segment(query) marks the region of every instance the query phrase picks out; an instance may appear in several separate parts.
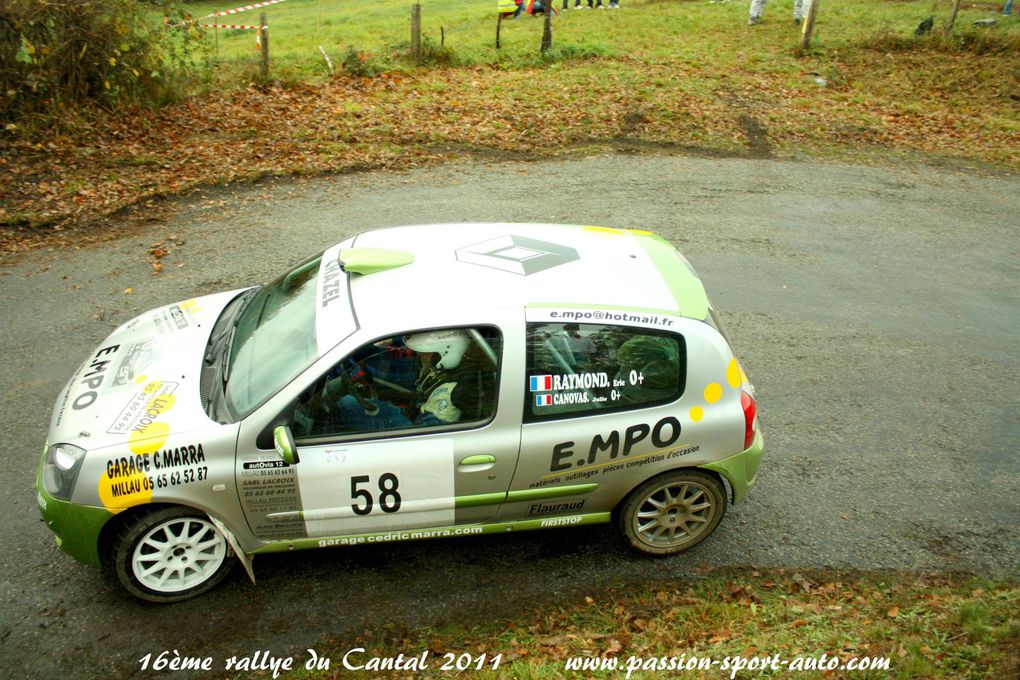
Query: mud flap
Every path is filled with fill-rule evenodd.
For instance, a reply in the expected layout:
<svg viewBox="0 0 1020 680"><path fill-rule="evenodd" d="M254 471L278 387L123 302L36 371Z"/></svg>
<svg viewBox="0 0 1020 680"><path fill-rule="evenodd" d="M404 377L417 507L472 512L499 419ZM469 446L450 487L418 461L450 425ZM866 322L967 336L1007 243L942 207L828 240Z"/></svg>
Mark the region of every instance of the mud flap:
<svg viewBox="0 0 1020 680"><path fill-rule="evenodd" d="M214 517L209 516L212 522L223 535L228 543L243 566L252 583L256 583L250 556L246 555L237 542L236 538L228 528L224 524Z"/></svg>

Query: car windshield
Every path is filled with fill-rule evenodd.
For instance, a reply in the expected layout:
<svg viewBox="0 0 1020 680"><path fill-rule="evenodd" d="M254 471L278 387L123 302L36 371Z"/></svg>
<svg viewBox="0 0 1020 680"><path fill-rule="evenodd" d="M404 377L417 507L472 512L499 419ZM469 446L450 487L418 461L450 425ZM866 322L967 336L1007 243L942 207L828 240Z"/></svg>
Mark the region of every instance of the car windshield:
<svg viewBox="0 0 1020 680"><path fill-rule="evenodd" d="M224 393L228 408L235 417L243 418L283 387L314 361L318 355L316 336L316 289L321 256L316 256L265 286L252 298L238 318L230 347L229 364L223 368L226 385Z"/></svg>

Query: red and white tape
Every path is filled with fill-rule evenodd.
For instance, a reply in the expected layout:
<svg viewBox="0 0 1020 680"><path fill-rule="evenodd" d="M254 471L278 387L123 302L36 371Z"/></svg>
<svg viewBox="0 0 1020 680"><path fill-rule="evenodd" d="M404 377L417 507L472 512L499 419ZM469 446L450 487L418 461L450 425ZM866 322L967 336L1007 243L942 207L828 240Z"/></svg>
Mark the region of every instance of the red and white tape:
<svg viewBox="0 0 1020 680"><path fill-rule="evenodd" d="M199 26L206 28L222 29L249 30L257 30L256 37L256 49L262 49L262 33L264 30L268 30L269 26L249 25L221 24L199 24Z"/></svg>
<svg viewBox="0 0 1020 680"><path fill-rule="evenodd" d="M245 25L223 24L200 24L201 27L208 28L235 29L254 29L256 30L264 28L258 25ZM268 26L264 27L268 29Z"/></svg>
<svg viewBox="0 0 1020 680"><path fill-rule="evenodd" d="M223 11L215 12L200 18L202 19L219 16L226 16L254 9L285 2L287 0L266 0L266 1L237 8Z"/></svg>

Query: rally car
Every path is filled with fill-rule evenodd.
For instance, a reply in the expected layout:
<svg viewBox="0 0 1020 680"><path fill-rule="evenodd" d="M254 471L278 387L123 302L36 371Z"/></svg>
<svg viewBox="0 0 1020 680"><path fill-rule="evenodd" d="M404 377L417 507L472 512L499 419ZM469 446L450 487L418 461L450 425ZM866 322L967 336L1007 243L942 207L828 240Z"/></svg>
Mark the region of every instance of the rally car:
<svg viewBox="0 0 1020 680"><path fill-rule="evenodd" d="M57 399L37 479L38 505L59 546L80 561L110 569L129 592L145 600L170 603L203 593L224 579L237 557L253 580L252 559L257 554L297 549L615 522L626 543L645 554L668 555L692 547L714 532L726 510L753 486L763 450L753 391L692 266L668 242L647 231L541 224L460 224L401 227L363 233L318 253L264 286L194 298L145 313L119 326L84 362Z"/></svg>

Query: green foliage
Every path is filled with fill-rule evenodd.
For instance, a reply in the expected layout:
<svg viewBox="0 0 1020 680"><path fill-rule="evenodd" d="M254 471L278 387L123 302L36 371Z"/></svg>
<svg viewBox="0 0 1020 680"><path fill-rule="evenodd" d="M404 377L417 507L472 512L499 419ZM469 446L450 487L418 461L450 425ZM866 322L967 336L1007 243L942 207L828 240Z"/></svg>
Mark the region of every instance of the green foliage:
<svg viewBox="0 0 1020 680"><path fill-rule="evenodd" d="M932 52L965 55L1001 55L1016 54L1020 49L1020 32L993 32L965 27L958 31L948 34L943 31L937 31L920 37L908 34L882 31L858 41L861 48L885 52Z"/></svg>
<svg viewBox="0 0 1020 680"><path fill-rule="evenodd" d="M358 77L371 78L385 71L385 65L377 58L371 54L356 49L351 46L345 53L341 61L342 67L347 74Z"/></svg>
<svg viewBox="0 0 1020 680"><path fill-rule="evenodd" d="M447 47L443 44L438 44L426 35L423 35L421 39L420 52L420 62L422 65L439 66L455 66L458 62L455 52L451 48Z"/></svg>
<svg viewBox="0 0 1020 680"><path fill-rule="evenodd" d="M168 70L175 71L188 62L192 47L203 36L195 29L171 30L155 19L156 13L174 24L183 17L173 0L155 0L151 5L134 0L67 0L58 3L41 0L3 0L0 9L0 120L12 120L31 113L58 111L68 106L90 103L112 106L120 102L161 103L172 95L174 88Z"/></svg>
<svg viewBox="0 0 1020 680"><path fill-rule="evenodd" d="M581 45L562 42L557 43L555 41L553 47L548 51L542 54L542 60L548 62L561 61L594 59L606 56L610 53L609 49L603 45L598 43L583 44Z"/></svg>

